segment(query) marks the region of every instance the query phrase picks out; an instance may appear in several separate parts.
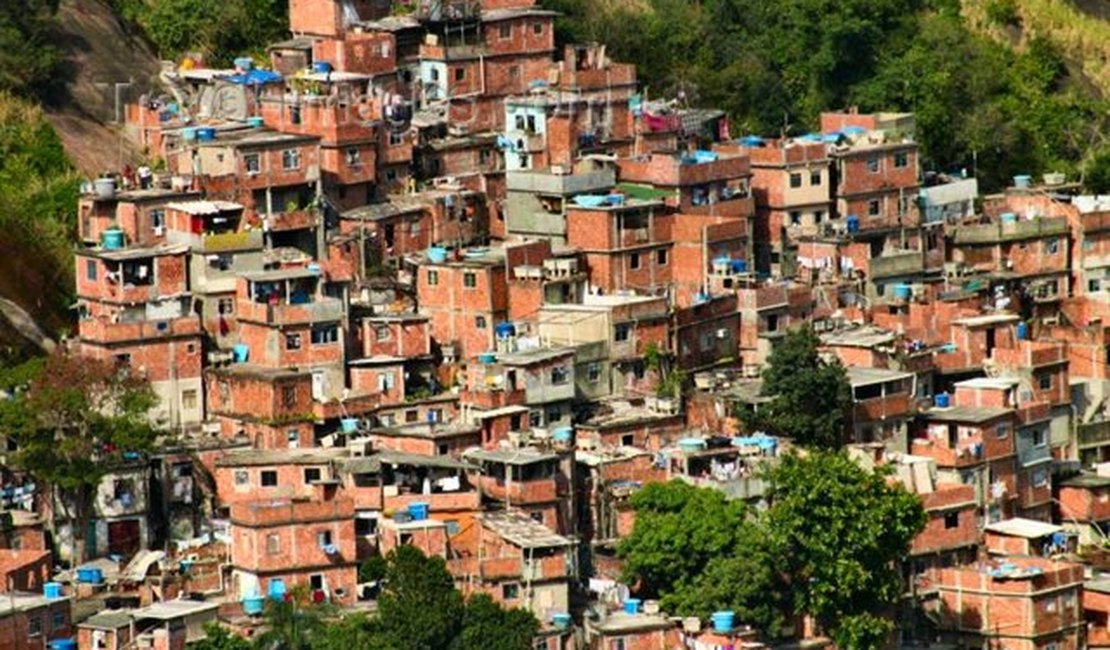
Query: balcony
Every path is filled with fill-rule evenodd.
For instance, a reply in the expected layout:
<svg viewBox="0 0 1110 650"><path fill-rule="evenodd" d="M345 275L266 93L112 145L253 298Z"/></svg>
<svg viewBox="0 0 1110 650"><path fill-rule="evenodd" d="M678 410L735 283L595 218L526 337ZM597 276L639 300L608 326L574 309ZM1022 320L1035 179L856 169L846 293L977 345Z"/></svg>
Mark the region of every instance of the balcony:
<svg viewBox="0 0 1110 650"><path fill-rule="evenodd" d="M932 458L941 467L954 467L959 468L982 464L984 456L981 443L968 443L956 449L937 444L931 439L916 438L912 442L911 454Z"/></svg>
<svg viewBox="0 0 1110 650"><path fill-rule="evenodd" d="M954 241L955 245L970 244L994 244L1008 241L1065 235L1068 231L1067 219L1061 218L1036 218L1031 220L1018 220L1010 222L999 222L982 225L961 224L954 234Z"/></svg>
<svg viewBox="0 0 1110 650"><path fill-rule="evenodd" d="M514 481L492 476L481 476L478 481L481 492L490 498L503 501L507 499L516 504L541 503L546 503L554 501L558 498L555 479L550 479L526 481Z"/></svg>
<svg viewBox="0 0 1110 650"><path fill-rule="evenodd" d="M1077 427L1078 441L1079 448L1099 447L1105 445L1110 445L1110 420L1099 421L1079 424Z"/></svg>
<svg viewBox="0 0 1110 650"><path fill-rule="evenodd" d="M606 191L616 184L615 170L607 169L598 171L570 174L559 174L541 171L515 171L506 173L507 190L547 195L568 196Z"/></svg>
<svg viewBox="0 0 1110 650"><path fill-rule="evenodd" d="M271 230L276 232L307 229L316 227L319 223L319 213L313 209L305 209L280 212L275 212L268 217Z"/></svg>
<svg viewBox="0 0 1110 650"><path fill-rule="evenodd" d="M295 304L279 304L275 305L239 300L237 306L237 315L240 320L279 326L308 323L337 321L342 319L344 312L344 306L341 300L333 298L319 298L314 302Z"/></svg>
<svg viewBox="0 0 1110 650"><path fill-rule="evenodd" d="M141 341L152 341L162 339L191 336L199 336L201 330L199 318L195 316L172 319L114 323L102 318L89 318L79 322L79 334L82 339L106 344Z"/></svg>
<svg viewBox="0 0 1110 650"><path fill-rule="evenodd" d="M430 513L478 511L480 507L480 493L472 488L468 491L446 492L427 494L401 494L389 496L389 488L394 486L385 486L384 509L398 511L406 510L411 503L427 503Z"/></svg>
<svg viewBox="0 0 1110 650"><path fill-rule="evenodd" d="M259 230L206 234L198 234L172 230L167 233L167 242L171 244L183 244L187 245L196 252L213 254L249 250L259 250L263 248L263 232Z"/></svg>
<svg viewBox="0 0 1110 650"><path fill-rule="evenodd" d="M869 263L870 267L870 274L872 278L887 278L921 274L924 269L924 262L922 252L912 250L885 253L880 257L871 259Z"/></svg>
<svg viewBox="0 0 1110 650"><path fill-rule="evenodd" d="M337 498L325 501L292 499L272 501L263 501L233 504L230 513L231 523L251 527L264 527L282 525L300 522L345 521L354 518L354 503L348 498Z"/></svg>
<svg viewBox="0 0 1110 650"><path fill-rule="evenodd" d="M856 423L886 420L888 418L897 418L910 416L912 409L912 402L909 394L897 394L857 401L853 407L853 416Z"/></svg>

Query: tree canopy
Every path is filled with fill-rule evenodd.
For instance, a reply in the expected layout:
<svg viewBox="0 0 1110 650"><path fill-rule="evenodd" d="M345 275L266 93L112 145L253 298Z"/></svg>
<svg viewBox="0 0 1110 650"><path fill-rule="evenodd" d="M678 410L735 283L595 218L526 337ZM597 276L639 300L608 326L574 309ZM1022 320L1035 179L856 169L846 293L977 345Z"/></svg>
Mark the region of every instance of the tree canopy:
<svg viewBox="0 0 1110 650"><path fill-rule="evenodd" d="M617 550L626 563L626 576L639 596L660 598L662 607L672 614L708 617L714 610L735 610L739 619L772 638L778 634L790 612L811 614L836 638L839 646L863 649L882 648L891 628L888 612L900 593L900 575L896 565L926 521L920 501L901 487L889 485L883 474L864 471L843 453L817 452L805 456L787 455L778 466L765 471L770 508L758 513L712 489L695 487L679 481L646 486L632 497L636 518L632 534L620 543Z"/></svg>
<svg viewBox="0 0 1110 650"><path fill-rule="evenodd" d="M767 428L778 434L792 438L800 445L826 449L839 447L848 420L852 403L851 390L844 367L837 361L825 361L818 352L819 339L810 326L803 326L789 331L773 349L763 374L762 394L771 397L771 401L755 411L745 411L740 413L749 426Z"/></svg>
<svg viewBox="0 0 1110 650"><path fill-rule="evenodd" d="M75 531L83 531L91 514L95 490L105 475L120 465L131 454L149 450L156 435L148 419L148 413L157 401L148 382L110 363L77 355L61 345L46 361L34 360L5 373L0 379L0 388L13 395L12 399L0 400L0 428L16 443L15 464L55 490L67 519ZM73 557L80 561L80 548L74 535Z"/></svg>

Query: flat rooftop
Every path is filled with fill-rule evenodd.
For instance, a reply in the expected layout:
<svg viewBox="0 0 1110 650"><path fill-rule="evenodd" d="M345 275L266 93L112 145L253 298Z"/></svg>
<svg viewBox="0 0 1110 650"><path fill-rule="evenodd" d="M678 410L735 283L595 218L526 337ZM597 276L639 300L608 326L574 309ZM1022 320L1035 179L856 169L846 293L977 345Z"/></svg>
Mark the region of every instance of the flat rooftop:
<svg viewBox="0 0 1110 650"><path fill-rule="evenodd" d="M463 458L486 462L500 463L514 465L522 465L559 459L558 455L550 452L544 452L532 447L524 447L515 449L502 449L490 450L478 448L466 450Z"/></svg>
<svg viewBox="0 0 1110 650"><path fill-rule="evenodd" d="M154 603L144 608L133 610L132 615L135 619L144 618L148 619L169 620L186 617L205 612L215 612L219 607L219 603L181 599L172 600Z"/></svg>
<svg viewBox="0 0 1110 650"><path fill-rule="evenodd" d="M953 385L957 388L969 388L982 389L1005 390L1017 386L1020 382L1017 378L1003 377L979 377L958 382Z"/></svg>
<svg viewBox="0 0 1110 650"><path fill-rule="evenodd" d="M167 204L166 208L192 215L211 215L229 211L243 210L245 207L238 203L228 201L216 200L199 200L197 201L186 201L174 202Z"/></svg>
<svg viewBox="0 0 1110 650"><path fill-rule="evenodd" d="M496 533L509 542L522 548L539 548L569 546L573 543L570 539L558 534L530 517L518 511L504 511L479 515L479 519L486 528Z"/></svg>
<svg viewBox="0 0 1110 650"><path fill-rule="evenodd" d="M346 448L313 448L306 449L237 450L230 452L216 460L216 467L266 466L273 465L316 465L327 464L344 457L347 453Z"/></svg>
<svg viewBox="0 0 1110 650"><path fill-rule="evenodd" d="M1012 412L1011 409L1000 407L981 407L958 406L947 408L932 408L924 414L927 419L938 421L950 421L974 423L983 423L1004 416Z"/></svg>
<svg viewBox="0 0 1110 650"><path fill-rule="evenodd" d="M1029 539L1038 539L1063 531L1062 527L1057 525L1023 518L1013 518L986 525L983 529L987 532Z"/></svg>
<svg viewBox="0 0 1110 650"><path fill-rule="evenodd" d="M851 366L846 369L850 384L855 387L902 380L914 377L913 373L888 369Z"/></svg>
<svg viewBox="0 0 1110 650"><path fill-rule="evenodd" d="M975 327L1016 322L1021 319L1017 314L1005 313L989 314L977 316L953 319L951 323L970 327Z"/></svg>

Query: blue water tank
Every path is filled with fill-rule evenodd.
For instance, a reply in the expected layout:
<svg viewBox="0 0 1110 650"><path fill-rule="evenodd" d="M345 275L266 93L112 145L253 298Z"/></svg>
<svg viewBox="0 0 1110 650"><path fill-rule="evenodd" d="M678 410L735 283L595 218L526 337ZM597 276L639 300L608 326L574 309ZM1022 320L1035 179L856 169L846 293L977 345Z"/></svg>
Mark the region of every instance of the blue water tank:
<svg viewBox="0 0 1110 650"><path fill-rule="evenodd" d="M183 140L189 142L197 140L197 133L198 129L195 127L187 127L182 130L182 136Z"/></svg>
<svg viewBox="0 0 1110 650"><path fill-rule="evenodd" d="M50 642L49 645L52 650L76 650L78 646L75 638L66 638L62 639L56 639Z"/></svg>
<svg viewBox="0 0 1110 650"><path fill-rule="evenodd" d="M641 599L633 598L629 598L624 600L624 609L625 613L630 614L635 614L639 613L641 604Z"/></svg>
<svg viewBox="0 0 1110 650"><path fill-rule="evenodd" d="M267 594L270 599L279 601L284 599L288 590L282 578L273 578L269 580Z"/></svg>
<svg viewBox="0 0 1110 650"><path fill-rule="evenodd" d="M1012 223L1016 222L1017 218L1016 214L1011 212L1005 212L1000 215L1000 221L1003 223Z"/></svg>
<svg viewBox="0 0 1110 650"><path fill-rule="evenodd" d="M711 616L714 632L726 634L732 631L735 621L735 613L732 611L716 611Z"/></svg>
<svg viewBox="0 0 1110 650"><path fill-rule="evenodd" d="M254 61L249 57L240 57L233 59L234 67L240 70L245 71L251 71L254 67Z"/></svg>
<svg viewBox="0 0 1110 650"><path fill-rule="evenodd" d="M480 363L485 364L492 364L496 362L496 354L493 352L483 352L478 355L478 359Z"/></svg>
<svg viewBox="0 0 1110 650"><path fill-rule="evenodd" d="M760 147L764 144L764 140L761 136L749 135L740 138L739 140L740 144L749 147Z"/></svg>
<svg viewBox="0 0 1110 650"><path fill-rule="evenodd" d="M249 127L256 128L260 128L264 126L264 118L257 116L252 116L247 118L247 123Z"/></svg>
<svg viewBox="0 0 1110 650"><path fill-rule="evenodd" d="M445 263L447 256L447 248L433 246L427 249L426 254L429 261L433 263Z"/></svg>
<svg viewBox="0 0 1110 650"><path fill-rule="evenodd" d="M201 142L210 142L216 139L216 129L209 127L197 128L196 132L197 140Z"/></svg>
<svg viewBox="0 0 1110 650"><path fill-rule="evenodd" d="M747 264L746 260L742 259L731 260L731 270L735 273L743 273L747 272Z"/></svg>
<svg viewBox="0 0 1110 650"><path fill-rule="evenodd" d="M567 443L573 441L574 430L573 428L564 426L553 429L552 436L554 441L562 443Z"/></svg>
<svg viewBox="0 0 1110 650"><path fill-rule="evenodd" d="M1024 322L1018 322L1016 328L1016 336L1018 340L1028 340L1028 324Z"/></svg>
<svg viewBox="0 0 1110 650"><path fill-rule="evenodd" d="M123 230L116 228L109 228L102 232L101 239L102 248L109 250L118 250L123 248L125 244L125 234Z"/></svg>
<svg viewBox="0 0 1110 650"><path fill-rule="evenodd" d="M43 593L46 599L57 599L63 596L62 586L61 583L55 582L48 582L43 585Z"/></svg>
<svg viewBox="0 0 1110 650"><path fill-rule="evenodd" d="M846 221L846 228L848 233L854 234L859 231L860 223L860 218L856 215L852 214L847 216Z"/></svg>
<svg viewBox="0 0 1110 650"><path fill-rule="evenodd" d="M940 408L948 408L950 404L950 396L946 393L941 392L935 395L934 399L934 403L935 407Z"/></svg>
<svg viewBox="0 0 1110 650"><path fill-rule="evenodd" d="M246 597L242 601L243 610L245 615L252 616L260 616L263 612L263 608L264 598L260 596Z"/></svg>
<svg viewBox="0 0 1110 650"><path fill-rule="evenodd" d="M250 349L248 345L244 344L236 344L233 348L234 361L237 363L246 363L249 359Z"/></svg>
<svg viewBox="0 0 1110 650"><path fill-rule="evenodd" d="M77 574L77 580L79 583L92 584L101 584L103 581L103 574L102 569L95 567L78 567L76 572Z"/></svg>
<svg viewBox="0 0 1110 650"><path fill-rule="evenodd" d="M342 418L340 421L341 429L342 433L347 434L357 433L359 422L357 418Z"/></svg>
<svg viewBox="0 0 1110 650"><path fill-rule="evenodd" d="M495 327L495 333L498 339L507 339L515 336L516 332L515 326L512 322L499 322Z"/></svg>
<svg viewBox="0 0 1110 650"><path fill-rule="evenodd" d="M572 618L570 614L566 613L556 613L552 615L552 624L557 629L564 630L569 628Z"/></svg>
<svg viewBox="0 0 1110 650"><path fill-rule="evenodd" d="M323 61L318 61L313 63L312 68L313 72L319 74L326 74L332 71L332 66L329 62Z"/></svg>
<svg viewBox="0 0 1110 650"><path fill-rule="evenodd" d="M699 438L684 438L678 441L679 449L685 452L694 452L704 450L707 446L706 440Z"/></svg>
<svg viewBox="0 0 1110 650"><path fill-rule="evenodd" d="M899 300L909 300L912 295L912 288L909 284L899 283L893 286L894 297Z"/></svg>
<svg viewBox="0 0 1110 650"><path fill-rule="evenodd" d="M413 502L408 505L408 511L413 521L423 521L428 518L429 504L424 502Z"/></svg>

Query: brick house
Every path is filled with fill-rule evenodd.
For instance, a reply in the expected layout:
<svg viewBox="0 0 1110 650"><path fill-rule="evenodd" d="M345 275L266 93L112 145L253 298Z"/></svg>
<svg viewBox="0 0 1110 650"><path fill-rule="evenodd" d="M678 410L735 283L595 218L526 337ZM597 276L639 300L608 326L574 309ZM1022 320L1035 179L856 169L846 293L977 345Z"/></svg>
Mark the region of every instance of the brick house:
<svg viewBox="0 0 1110 650"><path fill-rule="evenodd" d="M71 612L72 602L71 598L49 598L37 593L13 592L5 595L0 601L0 646L14 650L39 650L53 641L70 638L72 634Z"/></svg>

